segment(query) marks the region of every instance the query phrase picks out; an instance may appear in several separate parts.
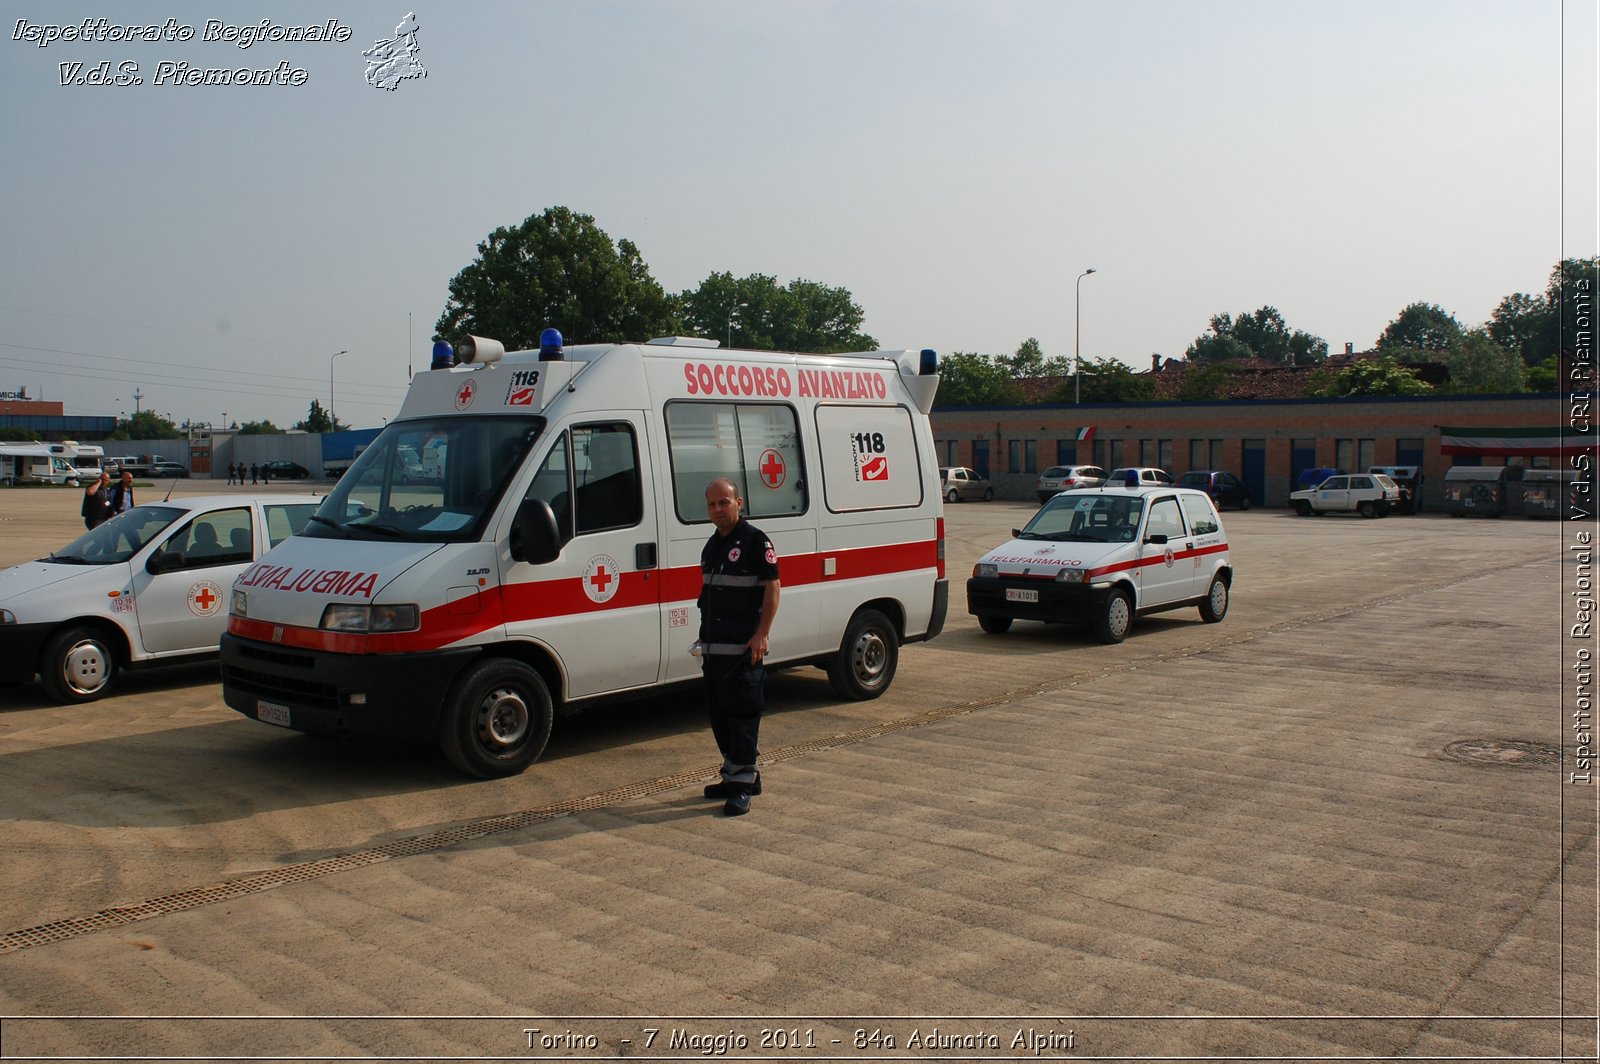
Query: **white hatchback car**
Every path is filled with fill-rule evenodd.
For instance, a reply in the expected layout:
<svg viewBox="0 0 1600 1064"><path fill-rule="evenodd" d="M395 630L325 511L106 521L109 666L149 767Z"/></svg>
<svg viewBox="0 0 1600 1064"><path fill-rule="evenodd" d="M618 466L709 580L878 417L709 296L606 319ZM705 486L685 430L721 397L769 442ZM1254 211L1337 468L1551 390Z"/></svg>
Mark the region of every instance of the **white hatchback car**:
<svg viewBox="0 0 1600 1064"><path fill-rule="evenodd" d="M1053 496L1011 540L980 558L967 585L968 611L977 616L983 630L995 635L1007 631L1016 619L1089 624L1104 643L1122 642L1136 616L1195 605L1205 623L1220 622L1227 612L1234 573L1226 533L1207 493L1169 486L1119 487L1111 486L1069 491Z"/></svg>
<svg viewBox="0 0 1600 1064"><path fill-rule="evenodd" d="M236 577L255 560L302 528L323 500L315 495L198 496L141 504L110 519L45 558L0 570L0 683L24 683L38 675L45 690L58 702L87 703L106 694L121 668L218 656L220 637L227 624L229 591Z"/></svg>
<svg viewBox="0 0 1600 1064"><path fill-rule="evenodd" d="M1102 486L1108 477L1104 469L1091 465L1059 465L1046 468L1039 476L1036 486L1036 491L1040 504L1048 501L1051 496L1065 490Z"/></svg>
<svg viewBox="0 0 1600 1064"><path fill-rule="evenodd" d="M1316 487L1293 492L1289 496L1290 504L1300 516L1308 516L1330 512L1355 512L1366 518L1386 516L1400 502L1401 492L1397 483L1384 474L1367 473L1330 476Z"/></svg>

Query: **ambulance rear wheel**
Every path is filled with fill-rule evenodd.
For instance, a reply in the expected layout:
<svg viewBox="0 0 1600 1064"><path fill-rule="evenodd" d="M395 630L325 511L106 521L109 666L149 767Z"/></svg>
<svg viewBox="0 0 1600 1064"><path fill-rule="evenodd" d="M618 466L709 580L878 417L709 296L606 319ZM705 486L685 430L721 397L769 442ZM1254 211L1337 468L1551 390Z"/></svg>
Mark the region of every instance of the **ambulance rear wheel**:
<svg viewBox="0 0 1600 1064"><path fill-rule="evenodd" d="M1104 601L1094 622L1094 632L1097 638L1104 643L1115 644L1123 641L1131 628L1132 618L1131 600L1125 591L1118 589L1109 593Z"/></svg>
<svg viewBox="0 0 1600 1064"><path fill-rule="evenodd" d="M534 668L513 659L491 658L475 662L460 675L447 699L438 734L439 744L447 758L459 771L482 778L498 778L520 774L541 755L550 737L554 716L553 703L546 685Z"/></svg>
<svg viewBox="0 0 1600 1064"><path fill-rule="evenodd" d="M895 628L886 616L875 610L863 610L854 617L847 629L839 649L827 669L832 688L842 697L853 700L868 700L877 698L889 688L896 670L898 658L898 640Z"/></svg>
<svg viewBox="0 0 1600 1064"><path fill-rule="evenodd" d="M49 640L40 659L39 672L43 687L52 698L63 703L87 703L102 697L109 689L117 670L117 661L110 642L102 635L89 628L71 628L60 632Z"/></svg>

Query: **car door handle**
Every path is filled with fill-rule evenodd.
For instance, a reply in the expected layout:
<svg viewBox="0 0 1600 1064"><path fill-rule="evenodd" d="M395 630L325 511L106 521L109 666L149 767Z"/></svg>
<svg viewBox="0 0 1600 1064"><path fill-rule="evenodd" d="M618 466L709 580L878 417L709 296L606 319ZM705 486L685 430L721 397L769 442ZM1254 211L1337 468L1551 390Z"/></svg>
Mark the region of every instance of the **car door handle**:
<svg viewBox="0 0 1600 1064"><path fill-rule="evenodd" d="M636 568L640 570L653 569L657 567L657 552L655 542L636 544Z"/></svg>

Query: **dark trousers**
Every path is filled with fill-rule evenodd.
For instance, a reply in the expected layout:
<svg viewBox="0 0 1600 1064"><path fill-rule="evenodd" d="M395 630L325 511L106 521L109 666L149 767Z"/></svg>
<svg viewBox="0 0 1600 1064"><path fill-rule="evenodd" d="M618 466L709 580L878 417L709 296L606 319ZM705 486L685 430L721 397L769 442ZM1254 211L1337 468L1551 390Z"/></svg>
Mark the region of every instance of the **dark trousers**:
<svg viewBox="0 0 1600 1064"><path fill-rule="evenodd" d="M760 720L764 709L764 665L749 663L748 654L737 656L707 655L702 662L711 728L723 760L721 776L729 782L749 783L756 779Z"/></svg>

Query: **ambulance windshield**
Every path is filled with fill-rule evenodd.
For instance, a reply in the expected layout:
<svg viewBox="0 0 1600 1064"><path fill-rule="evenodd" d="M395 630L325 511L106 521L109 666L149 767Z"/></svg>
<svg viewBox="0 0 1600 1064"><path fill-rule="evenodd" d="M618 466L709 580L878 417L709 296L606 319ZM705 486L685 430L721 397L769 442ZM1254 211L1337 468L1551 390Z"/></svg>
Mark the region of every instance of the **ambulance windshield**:
<svg viewBox="0 0 1600 1064"><path fill-rule="evenodd" d="M363 538L426 542L475 540L545 425L545 418L496 416L472 417L456 415L398 422L388 426L359 456L301 533L314 538Z"/></svg>
<svg viewBox="0 0 1600 1064"><path fill-rule="evenodd" d="M1142 497L1096 491L1087 492L1068 492L1053 497L1021 531L1019 538L1027 540L1043 540L1077 542L1128 542L1133 541L1145 504Z"/></svg>

